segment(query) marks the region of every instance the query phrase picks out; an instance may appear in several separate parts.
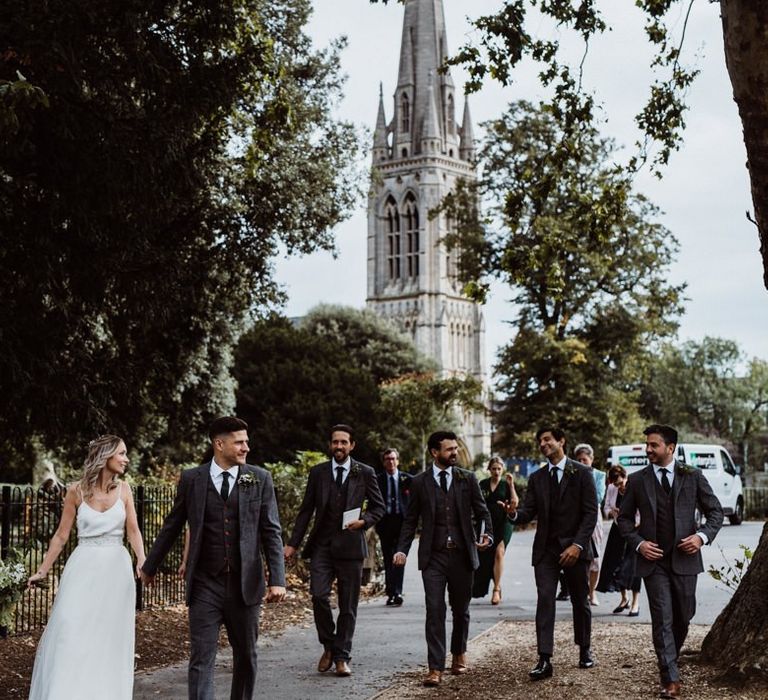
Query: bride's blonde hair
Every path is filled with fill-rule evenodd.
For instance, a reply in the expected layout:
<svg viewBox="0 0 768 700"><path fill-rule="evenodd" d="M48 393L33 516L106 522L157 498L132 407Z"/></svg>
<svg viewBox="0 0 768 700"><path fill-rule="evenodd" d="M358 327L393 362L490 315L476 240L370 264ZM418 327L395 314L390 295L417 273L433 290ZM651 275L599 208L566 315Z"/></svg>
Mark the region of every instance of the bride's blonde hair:
<svg viewBox="0 0 768 700"><path fill-rule="evenodd" d="M79 485L83 499L89 498L92 494L100 473L110 458L116 454L123 440L118 436L108 434L97 437L88 444L88 453L83 465L83 474L80 480ZM107 490L111 490L119 486L117 475L113 475Z"/></svg>

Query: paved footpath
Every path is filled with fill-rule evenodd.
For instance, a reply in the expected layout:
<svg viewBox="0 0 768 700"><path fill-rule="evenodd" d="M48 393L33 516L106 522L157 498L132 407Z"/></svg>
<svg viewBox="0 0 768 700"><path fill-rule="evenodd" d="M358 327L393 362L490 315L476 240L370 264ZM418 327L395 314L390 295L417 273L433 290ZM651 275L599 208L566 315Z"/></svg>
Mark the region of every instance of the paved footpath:
<svg viewBox="0 0 768 700"><path fill-rule="evenodd" d="M345 700L369 698L390 685L394 674L426 667L426 645L424 639L425 613L421 580L416 564L416 542L406 568L405 583L405 605L400 608L386 608L383 596L360 604L351 665L354 674L348 678L337 678L332 673L318 674L315 666L322 652L311 619L307 625L290 628L276 638L261 637L256 697L272 700ZM503 619L532 620L535 613L535 589L530 558L533 530L513 534L506 557L502 605L489 605L490 596L472 602L470 637L479 635ZM186 662L137 676L134 691L135 700L186 699ZM725 525L713 546L705 548L705 567L724 565L723 555L731 562L740 555L739 543L755 548L764 523L750 522L737 527ZM707 574L699 576L696 623L710 624L731 596ZM641 596L641 616L631 619L623 615L612 616L611 611L618 603L618 594L606 594L601 597L601 604L593 609L594 620L624 621L628 623L650 623L644 592ZM216 699L227 699L229 695L231 655L224 649L217 660L216 681ZM570 604L562 602L558 604L558 619L570 617ZM470 643L469 656L471 662L472 647Z"/></svg>

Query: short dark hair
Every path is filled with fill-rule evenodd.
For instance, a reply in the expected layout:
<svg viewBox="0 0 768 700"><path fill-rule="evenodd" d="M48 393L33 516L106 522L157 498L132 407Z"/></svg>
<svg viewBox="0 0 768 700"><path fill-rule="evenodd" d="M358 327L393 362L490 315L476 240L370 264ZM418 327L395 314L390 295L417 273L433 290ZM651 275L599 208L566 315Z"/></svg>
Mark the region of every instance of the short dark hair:
<svg viewBox="0 0 768 700"><path fill-rule="evenodd" d="M661 436L665 444L669 445L671 444L678 445L678 433L676 429L670 426L661 424L651 424L642 432L646 436L653 434L657 434Z"/></svg>
<svg viewBox="0 0 768 700"><path fill-rule="evenodd" d="M388 447L381 452L381 456L382 460L388 455L392 453L394 453L399 460L399 453L397 449L392 447Z"/></svg>
<svg viewBox="0 0 768 700"><path fill-rule="evenodd" d="M438 431L431 434L428 439L427 444L428 450L439 450L441 442L445 440L458 440L457 436L454 432L448 431Z"/></svg>
<svg viewBox="0 0 768 700"><path fill-rule="evenodd" d="M209 436L212 442L218 436L243 430L248 431L248 424L243 420L234 416L224 416L216 419L209 425Z"/></svg>
<svg viewBox="0 0 768 700"><path fill-rule="evenodd" d="M557 441L562 440L566 441L566 436L564 431L558 427L554 426L543 426L537 431L536 436L536 441L538 442L543 434L549 431Z"/></svg>
<svg viewBox="0 0 768 700"><path fill-rule="evenodd" d="M607 476L608 483L613 484L616 480L618 476L622 476L626 477L627 474L625 468L619 465L613 465L609 470Z"/></svg>
<svg viewBox="0 0 768 700"><path fill-rule="evenodd" d="M339 431L347 433L351 442L354 442L354 432L352 427L347 424L334 424L331 428L328 434L329 440L331 440L333 436L333 433Z"/></svg>

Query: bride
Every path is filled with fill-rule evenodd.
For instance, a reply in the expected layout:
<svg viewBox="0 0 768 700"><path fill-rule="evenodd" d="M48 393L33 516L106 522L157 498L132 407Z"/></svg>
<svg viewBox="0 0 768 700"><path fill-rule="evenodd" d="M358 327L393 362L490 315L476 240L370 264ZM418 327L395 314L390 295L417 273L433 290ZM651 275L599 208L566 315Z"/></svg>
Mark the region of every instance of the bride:
<svg viewBox="0 0 768 700"><path fill-rule="evenodd" d="M78 544L68 559L62 575L50 618L38 646L31 683L30 700L131 700L133 685L135 625L135 588L130 556L123 545L125 531L137 559L137 573L144 563L145 554L130 487L119 479L129 464L124 440L112 435L104 435L90 442L82 478L67 489L61 520L38 571L29 578L28 586L44 580L69 538L73 523L77 524Z"/></svg>

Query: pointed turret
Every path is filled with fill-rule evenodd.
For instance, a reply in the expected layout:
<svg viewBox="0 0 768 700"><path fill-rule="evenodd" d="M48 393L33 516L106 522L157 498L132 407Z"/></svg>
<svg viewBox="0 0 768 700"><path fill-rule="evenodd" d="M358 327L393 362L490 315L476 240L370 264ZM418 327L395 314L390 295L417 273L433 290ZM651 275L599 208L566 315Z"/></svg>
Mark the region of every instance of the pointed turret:
<svg viewBox="0 0 768 700"><path fill-rule="evenodd" d="M387 159L388 153L387 129L384 105L383 100L383 87L380 82L380 89L378 111L376 125L374 133L373 146L373 159L374 163Z"/></svg>
<svg viewBox="0 0 768 700"><path fill-rule="evenodd" d="M465 97L464 109L460 134L460 156L462 160L469 161L474 161L476 153L473 129L470 113L468 97Z"/></svg>
<svg viewBox="0 0 768 700"><path fill-rule="evenodd" d="M442 151L442 142L441 133L439 125L439 118L432 75L430 75L427 88L429 99L426 116L423 122L421 137L421 148L422 152L431 153L438 153Z"/></svg>

